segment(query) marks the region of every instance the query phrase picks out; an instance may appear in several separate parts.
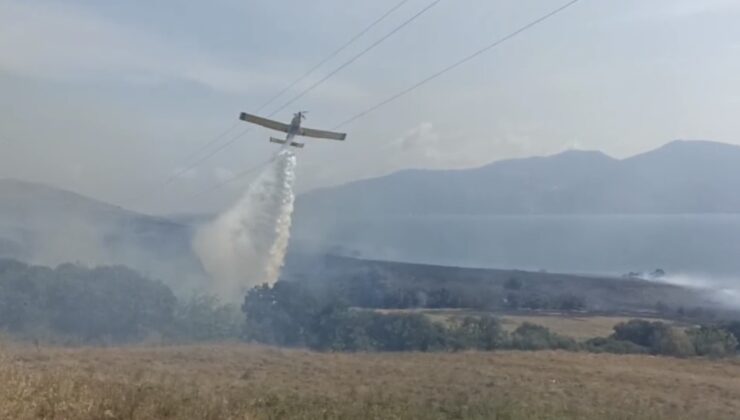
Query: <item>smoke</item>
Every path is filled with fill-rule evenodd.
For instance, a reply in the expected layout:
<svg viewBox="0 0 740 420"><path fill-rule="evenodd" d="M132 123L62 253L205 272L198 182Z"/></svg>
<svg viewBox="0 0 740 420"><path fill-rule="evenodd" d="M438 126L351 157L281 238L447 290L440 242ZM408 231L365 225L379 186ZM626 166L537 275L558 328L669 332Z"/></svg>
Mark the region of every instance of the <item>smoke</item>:
<svg viewBox="0 0 740 420"><path fill-rule="evenodd" d="M194 241L194 248L204 267L212 279L211 291L226 301L234 302L242 299L246 291L251 287L265 283L272 284L279 278L290 236L290 230L294 201L293 187L295 176L296 157L294 153L286 147L281 150L270 164L249 187L244 195L236 205L218 217L215 221L201 229L197 234Z"/></svg>
<svg viewBox="0 0 740 420"><path fill-rule="evenodd" d="M692 274L676 274L657 279L651 279L651 280L674 285L704 290L709 298L716 303L726 308L736 310L740 309L740 290L736 287L728 287L728 285L735 285L738 283L733 279L720 279L711 277Z"/></svg>

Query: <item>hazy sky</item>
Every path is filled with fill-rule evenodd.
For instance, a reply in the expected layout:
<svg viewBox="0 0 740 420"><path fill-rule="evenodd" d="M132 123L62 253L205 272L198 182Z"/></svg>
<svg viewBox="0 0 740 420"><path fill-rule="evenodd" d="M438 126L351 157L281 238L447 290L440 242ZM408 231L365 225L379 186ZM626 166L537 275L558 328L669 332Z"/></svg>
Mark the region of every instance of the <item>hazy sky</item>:
<svg viewBox="0 0 740 420"><path fill-rule="evenodd" d="M0 176L43 182L145 212L187 212L219 209L234 200L250 177L211 194L195 196L200 190L269 158L277 146L267 143L268 132L258 128L177 182L164 183L172 172L184 167L191 153L234 124L239 112L254 109L399 1L237 0L196 1L0 0ZM577 6L346 128L348 142L312 142L299 153L299 190L384 174L402 168L455 168L479 165L504 158L555 153L569 148L597 149L618 157L639 153L675 139L711 139L740 145L740 0L582 0ZM294 110L311 110L306 126L329 128L565 2L560 0L443 0L429 12L277 116L287 121ZM411 0L296 90L318 79L428 4L432 0ZM267 109L267 114L289 98L289 94Z"/></svg>

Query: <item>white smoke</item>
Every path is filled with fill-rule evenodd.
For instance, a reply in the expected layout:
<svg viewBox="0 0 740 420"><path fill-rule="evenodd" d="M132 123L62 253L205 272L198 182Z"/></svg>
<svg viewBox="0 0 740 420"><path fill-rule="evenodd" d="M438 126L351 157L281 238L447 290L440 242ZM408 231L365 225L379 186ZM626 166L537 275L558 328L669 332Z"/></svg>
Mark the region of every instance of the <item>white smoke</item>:
<svg viewBox="0 0 740 420"><path fill-rule="evenodd" d="M740 289L726 286L732 284L737 284L737 280L724 278L720 279L707 276L692 274L675 274L656 279L652 278L650 280L685 287L701 289L705 290L708 296L716 303L727 308L736 309L740 309Z"/></svg>
<svg viewBox="0 0 740 420"><path fill-rule="evenodd" d="M212 279L212 292L228 302L237 302L241 300L248 288L265 283L272 284L279 278L289 240L294 198L293 186L295 177L296 156L288 147L282 149L271 163L248 188L245 194L236 205L218 217L215 221L201 229L195 237L194 248L204 267Z"/></svg>

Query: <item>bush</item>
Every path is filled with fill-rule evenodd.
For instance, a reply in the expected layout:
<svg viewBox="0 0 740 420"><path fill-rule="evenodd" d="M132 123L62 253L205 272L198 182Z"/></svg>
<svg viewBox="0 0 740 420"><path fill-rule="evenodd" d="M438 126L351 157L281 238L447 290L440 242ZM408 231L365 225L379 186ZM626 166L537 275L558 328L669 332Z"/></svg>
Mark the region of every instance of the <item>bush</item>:
<svg viewBox="0 0 740 420"><path fill-rule="evenodd" d="M391 351L425 351L448 348L452 339L444 327L419 314L382 314L361 310L353 310L337 299L319 300L298 283L278 282L272 287L265 285L249 290L242 309L246 314L245 329L245 338L263 343L287 346L304 346L319 350L346 351L374 350Z"/></svg>
<svg viewBox="0 0 740 420"><path fill-rule="evenodd" d="M451 333L454 338L454 347L458 349L468 349L491 350L504 348L509 344L508 335L499 320L490 316L484 316L480 317L466 317L451 326Z"/></svg>
<svg viewBox="0 0 740 420"><path fill-rule="evenodd" d="M613 339L619 341L626 341L631 342L640 346L650 348L653 344L655 332L669 327L665 324L660 322L651 322L643 320L629 320L628 322L619 323L613 328L614 332L611 337Z"/></svg>
<svg viewBox="0 0 740 420"><path fill-rule="evenodd" d="M648 348L652 354L665 355L679 357L688 357L696 354L693 342L685 332L679 329L673 328L662 322L653 322L642 320L631 320L626 323L620 323L614 327L614 333L610 338L619 341L628 341L642 347Z"/></svg>
<svg viewBox="0 0 740 420"><path fill-rule="evenodd" d="M653 337L653 342L650 350L654 354L678 357L689 357L697 354L692 341L685 331L675 328L669 328L656 331L656 333Z"/></svg>
<svg viewBox="0 0 740 420"><path fill-rule="evenodd" d="M738 341L733 334L719 327L711 327L704 326L689 330L687 333L693 344L697 355L704 356L721 357L734 354L738 345Z"/></svg>
<svg viewBox="0 0 740 420"><path fill-rule="evenodd" d="M728 322L721 324L721 328L722 328L730 333L735 337L738 342L740 342L740 321L731 321L733 322ZM736 351L740 351L740 344L736 346Z"/></svg>
<svg viewBox="0 0 740 420"><path fill-rule="evenodd" d="M222 305L217 297L205 295L194 295L188 301L178 302L175 313L175 323L172 335L179 340L188 341L218 341L238 339L242 336L244 319L237 305Z"/></svg>
<svg viewBox="0 0 740 420"><path fill-rule="evenodd" d="M551 332L548 328L538 325L525 322L514 331L511 336L511 344L512 348L522 350L539 350L552 349L575 350L579 347L573 338L561 336Z"/></svg>
<svg viewBox="0 0 740 420"><path fill-rule="evenodd" d="M450 337L445 328L441 325L433 322L423 315L417 314L407 314L385 315L374 313L370 318L368 333L370 339L377 344L377 349L384 351L421 351L442 350L450 347Z"/></svg>
<svg viewBox="0 0 740 420"><path fill-rule="evenodd" d="M581 346L571 338L555 334L545 327L525 322L508 335L498 319L489 316L469 317L451 321L448 325L435 323L423 314L397 313L386 314L360 309L353 309L341 301L327 294L320 299L299 283L278 282L274 287L262 286L252 289L247 295L243 307L246 316L245 337L263 343L287 346L306 346L313 349L329 351L424 351L469 349L488 350L507 348L523 350L539 350L554 349L631 354L648 353L684 357L695 355L722 355L731 353L738 343L731 333L722 329L704 327L687 333L661 322L633 320L616 325L611 337L590 339Z"/></svg>
<svg viewBox="0 0 740 420"><path fill-rule="evenodd" d="M306 346L312 341L310 336L313 331L316 314L320 308L319 302L309 293L297 283L285 282L278 282L272 287L265 285L255 287L249 291L241 308L246 315L245 324L245 338L263 343L284 346Z"/></svg>
<svg viewBox="0 0 740 420"><path fill-rule="evenodd" d="M598 337L586 341L583 346L584 350L591 352L600 353L629 354L644 354L649 352L648 348L641 346L629 341L618 340L611 338Z"/></svg>

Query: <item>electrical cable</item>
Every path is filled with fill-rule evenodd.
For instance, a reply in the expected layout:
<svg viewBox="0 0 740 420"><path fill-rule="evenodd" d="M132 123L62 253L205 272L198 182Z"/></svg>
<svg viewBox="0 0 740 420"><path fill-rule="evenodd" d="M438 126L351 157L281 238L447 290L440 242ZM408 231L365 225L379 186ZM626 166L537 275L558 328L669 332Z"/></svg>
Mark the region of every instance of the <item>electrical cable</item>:
<svg viewBox="0 0 740 420"><path fill-rule="evenodd" d="M548 13L532 21L488 45L444 68L401 91L349 118L340 123L333 128L335 130L353 122L382 107L406 95L450 71L466 63L537 25L562 12L579 2L581 0L572 0L567 3Z"/></svg>

